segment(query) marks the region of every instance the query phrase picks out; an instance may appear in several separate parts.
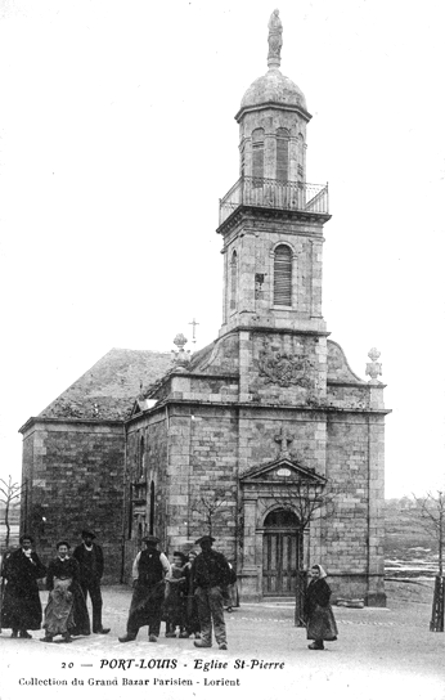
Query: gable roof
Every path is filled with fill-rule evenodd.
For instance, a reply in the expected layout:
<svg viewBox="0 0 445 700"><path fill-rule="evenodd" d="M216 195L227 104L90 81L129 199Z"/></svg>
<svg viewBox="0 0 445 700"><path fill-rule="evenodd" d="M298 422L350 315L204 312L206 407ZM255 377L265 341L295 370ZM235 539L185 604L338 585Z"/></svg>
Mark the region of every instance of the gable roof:
<svg viewBox="0 0 445 700"><path fill-rule="evenodd" d="M136 397L141 393L141 386L146 387L164 375L171 368L171 353L113 348L38 415L39 418L61 418L109 420L123 420L130 414Z"/></svg>

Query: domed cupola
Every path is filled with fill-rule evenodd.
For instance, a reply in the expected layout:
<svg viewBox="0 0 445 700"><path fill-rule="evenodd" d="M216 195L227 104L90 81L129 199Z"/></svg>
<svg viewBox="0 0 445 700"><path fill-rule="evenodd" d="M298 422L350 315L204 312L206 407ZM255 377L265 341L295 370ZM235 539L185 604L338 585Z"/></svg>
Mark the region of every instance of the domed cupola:
<svg viewBox="0 0 445 700"><path fill-rule="evenodd" d="M279 11L275 10L271 15L268 25L269 30L268 39L269 48L267 60L268 72L253 82L243 96L240 109L235 118L240 126L240 177L273 179L280 181L304 182L306 167L306 126L312 116L307 112L305 96L297 85L280 71L283 27L279 15Z"/></svg>
<svg viewBox="0 0 445 700"><path fill-rule="evenodd" d="M309 121L310 116L307 112L306 99L300 88L290 79L282 74L279 69L281 62L282 34L283 29L278 10L274 10L269 21L269 34L268 38L269 48L267 64L268 72L254 81L246 91L241 102L240 110L236 116L238 122L244 111L253 109L264 108L271 105L284 106L301 109L306 115Z"/></svg>
<svg viewBox="0 0 445 700"><path fill-rule="evenodd" d="M278 68L273 67L264 75L254 81L244 94L241 103L240 111L247 109L269 104L284 105L299 107L303 110L307 111L305 96L298 86L291 80L282 74Z"/></svg>

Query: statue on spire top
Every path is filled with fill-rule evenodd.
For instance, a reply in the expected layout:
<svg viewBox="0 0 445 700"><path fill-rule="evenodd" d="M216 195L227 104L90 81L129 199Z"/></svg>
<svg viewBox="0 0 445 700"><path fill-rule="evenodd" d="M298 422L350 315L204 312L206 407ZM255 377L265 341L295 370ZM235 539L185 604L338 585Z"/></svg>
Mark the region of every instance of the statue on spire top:
<svg viewBox="0 0 445 700"><path fill-rule="evenodd" d="M279 68L281 61L281 50L283 42L282 37L283 27L279 15L279 10L275 9L270 18L268 25L269 30L268 41L269 45L268 60L268 68Z"/></svg>

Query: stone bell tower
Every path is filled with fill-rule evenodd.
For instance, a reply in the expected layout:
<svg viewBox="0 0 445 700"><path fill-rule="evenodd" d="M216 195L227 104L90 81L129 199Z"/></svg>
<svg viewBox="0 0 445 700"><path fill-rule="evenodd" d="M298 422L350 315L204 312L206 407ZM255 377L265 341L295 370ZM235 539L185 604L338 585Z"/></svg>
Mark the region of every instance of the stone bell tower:
<svg viewBox="0 0 445 700"><path fill-rule="evenodd" d="M223 237L224 270L223 323L220 336L236 328L263 328L318 333L326 331L322 313L322 259L323 225L329 218L327 185L314 185L306 183L306 127L311 118L302 92L295 83L281 73L282 24L276 9L269 20L268 72L253 82L244 95L236 119L240 127L240 178L220 202L220 218L218 231Z"/></svg>

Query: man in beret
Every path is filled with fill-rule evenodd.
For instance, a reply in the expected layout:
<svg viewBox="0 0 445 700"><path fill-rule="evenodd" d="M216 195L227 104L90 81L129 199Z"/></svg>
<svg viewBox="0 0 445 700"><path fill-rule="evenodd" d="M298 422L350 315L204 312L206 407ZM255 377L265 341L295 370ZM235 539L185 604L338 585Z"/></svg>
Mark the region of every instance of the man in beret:
<svg viewBox="0 0 445 700"><path fill-rule="evenodd" d="M215 539L208 534L195 541L201 547L201 552L193 562L193 577L196 587L195 593L197 601L198 613L201 629L201 639L194 642L195 647L212 647L212 622L213 622L215 638L220 650L227 650L226 628L224 618L224 601L223 592L229 582L230 576L230 569L227 561L223 554L214 550L212 546Z"/></svg>
<svg viewBox="0 0 445 700"><path fill-rule="evenodd" d="M135 558L132 569L133 583L134 588L127 625L127 632L125 636L118 638L120 642L129 642L136 639L140 627L148 625L149 642L157 642L159 636L165 588L165 577L170 575L171 567L166 555L157 549L159 539L152 535L147 535L142 540L144 547Z"/></svg>
<svg viewBox="0 0 445 700"><path fill-rule="evenodd" d="M79 582L86 600L89 592L92 608L92 625L93 633L102 634L106 634L110 632L110 628L104 628L102 624L102 609L101 580L103 575L104 565L104 560L102 548L93 541L96 539L95 533L85 528L81 533L82 543L74 549L73 556L79 563L80 573Z"/></svg>

